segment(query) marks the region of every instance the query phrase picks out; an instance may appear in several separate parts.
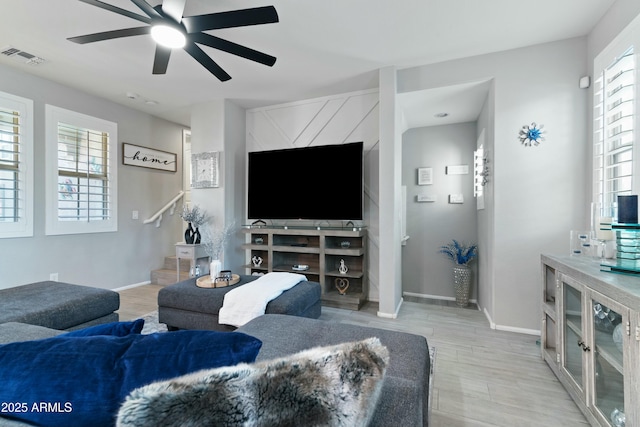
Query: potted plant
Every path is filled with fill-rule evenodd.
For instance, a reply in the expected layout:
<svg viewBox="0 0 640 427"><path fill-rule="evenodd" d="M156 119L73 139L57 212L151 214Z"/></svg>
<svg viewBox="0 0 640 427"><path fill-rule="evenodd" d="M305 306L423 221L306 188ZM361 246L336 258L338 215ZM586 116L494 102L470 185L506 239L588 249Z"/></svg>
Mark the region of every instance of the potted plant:
<svg viewBox="0 0 640 427"><path fill-rule="evenodd" d="M448 258L454 262L453 272L456 300L456 304L461 307L466 307L469 302L469 298L471 282L471 269L468 265L477 255L477 244L468 245L462 244L454 239L449 244L441 246L439 252L443 254Z"/></svg>

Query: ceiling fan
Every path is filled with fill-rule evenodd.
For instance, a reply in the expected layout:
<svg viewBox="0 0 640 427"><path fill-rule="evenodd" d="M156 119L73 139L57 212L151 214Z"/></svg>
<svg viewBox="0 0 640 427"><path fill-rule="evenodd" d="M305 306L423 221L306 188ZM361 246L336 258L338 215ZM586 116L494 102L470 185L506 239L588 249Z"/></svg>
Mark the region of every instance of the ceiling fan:
<svg viewBox="0 0 640 427"><path fill-rule="evenodd" d="M144 0L129 0L144 12L146 16L97 0L79 0L85 3L137 20L149 25L67 38L72 42L83 44L106 40L147 34L151 34L156 42L156 48L152 74L165 74L171 53L173 48L181 48L221 81L228 81L232 77L227 73L196 44L204 45L269 66L273 66L277 58L266 54L206 33L203 31L280 22L274 6L259 7L184 17L183 14L186 0L164 0L162 4L154 7Z"/></svg>

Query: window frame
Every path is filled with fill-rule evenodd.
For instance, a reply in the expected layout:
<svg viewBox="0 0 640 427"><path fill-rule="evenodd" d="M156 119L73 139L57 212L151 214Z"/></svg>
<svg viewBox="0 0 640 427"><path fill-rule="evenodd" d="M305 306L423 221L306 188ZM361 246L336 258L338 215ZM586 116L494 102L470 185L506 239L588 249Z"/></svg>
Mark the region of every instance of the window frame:
<svg viewBox="0 0 640 427"><path fill-rule="evenodd" d="M45 142L46 148L45 152L46 194L46 212L45 235L81 234L86 233L117 232L118 197L117 192L118 187L117 180L118 171L117 154L118 144L117 123L47 104L45 108ZM58 155L58 123L62 123L80 128L95 130L108 133L109 137L106 157L107 161L108 191L110 215L108 219L97 221L63 221L59 220L58 199L59 186L58 179L59 174Z"/></svg>
<svg viewBox="0 0 640 427"><path fill-rule="evenodd" d="M598 121L596 97L597 91L597 81L609 67L617 61L629 48L633 48L634 74L633 102L634 106L632 114L632 135L633 140L631 151L631 190L618 194L636 194L640 189L640 139L638 135L640 129L640 16L633 21L606 47L594 58L594 85L592 97L593 114L592 123L593 127L592 140L592 202L597 204L605 202L603 209L616 215L616 209L607 202L606 173L605 157L608 150L603 146L603 167L599 167L597 155L598 137L601 130L598 126ZM604 179L604 191L600 193L601 183L598 177L599 173Z"/></svg>
<svg viewBox="0 0 640 427"><path fill-rule="evenodd" d="M21 120L20 125L20 132L18 162L18 182L23 184L19 186L18 197L23 206L19 207L18 221L12 222L0 222L0 238L10 238L33 237L34 189L34 111L34 104L33 100L21 97L0 91L0 105L20 113Z"/></svg>

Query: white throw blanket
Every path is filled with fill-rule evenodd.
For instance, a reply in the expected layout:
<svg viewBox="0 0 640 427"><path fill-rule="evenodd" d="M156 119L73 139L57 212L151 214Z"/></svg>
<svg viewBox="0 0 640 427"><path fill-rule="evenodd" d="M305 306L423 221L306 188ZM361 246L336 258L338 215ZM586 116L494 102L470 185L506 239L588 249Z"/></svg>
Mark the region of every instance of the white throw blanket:
<svg viewBox="0 0 640 427"><path fill-rule="evenodd" d="M226 293L224 298L223 305L219 310L218 321L221 324L226 324L238 327L243 325L253 319L265 314L266 307L270 301L276 298L285 291L291 288L300 282L307 280L306 276L301 274L282 272L271 272L253 281L243 285Z"/></svg>

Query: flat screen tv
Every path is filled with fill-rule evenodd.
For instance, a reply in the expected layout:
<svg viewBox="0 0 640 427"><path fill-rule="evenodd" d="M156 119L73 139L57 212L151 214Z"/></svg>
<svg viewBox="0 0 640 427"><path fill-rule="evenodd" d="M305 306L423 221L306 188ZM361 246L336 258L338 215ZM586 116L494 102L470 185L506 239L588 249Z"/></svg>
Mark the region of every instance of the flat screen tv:
<svg viewBox="0 0 640 427"><path fill-rule="evenodd" d="M363 220L363 142L279 150L252 152L248 153L248 218L252 220L290 220L294 219L315 220Z"/></svg>

